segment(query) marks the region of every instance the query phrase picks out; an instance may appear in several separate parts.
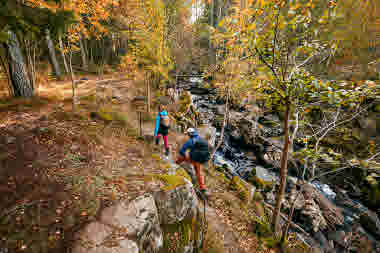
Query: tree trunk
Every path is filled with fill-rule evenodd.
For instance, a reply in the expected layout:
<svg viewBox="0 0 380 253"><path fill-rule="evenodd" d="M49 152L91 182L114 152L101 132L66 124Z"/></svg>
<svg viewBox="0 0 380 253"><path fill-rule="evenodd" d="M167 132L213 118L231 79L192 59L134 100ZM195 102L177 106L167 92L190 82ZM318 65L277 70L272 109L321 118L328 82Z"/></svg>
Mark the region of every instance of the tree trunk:
<svg viewBox="0 0 380 253"><path fill-rule="evenodd" d="M59 79L61 78L61 72L60 67L58 63L55 51L55 47L51 39L50 34L50 32L47 28L46 30L46 38L47 44L49 51L50 61L52 65L55 76Z"/></svg>
<svg viewBox="0 0 380 253"><path fill-rule="evenodd" d="M62 40L62 36L60 33L58 36L60 49L62 58L63 60L64 65L66 73L70 73L70 72L66 59L64 51L64 48Z"/></svg>
<svg viewBox="0 0 380 253"><path fill-rule="evenodd" d="M82 39L79 40L81 54L82 60L82 65L83 69L88 70L88 65L87 58L85 50Z"/></svg>
<svg viewBox="0 0 380 253"><path fill-rule="evenodd" d="M8 60L10 77L14 92L14 96L19 97L32 97L34 94L34 90L29 78L27 72L24 60L17 37L15 33L9 30L9 38L8 43L5 43L6 52Z"/></svg>
<svg viewBox="0 0 380 253"><path fill-rule="evenodd" d="M147 76L146 85L147 101L147 112L150 113L151 111L151 95L150 86L153 79L154 75L153 73L149 73Z"/></svg>
<svg viewBox="0 0 380 253"><path fill-rule="evenodd" d="M75 78L72 66L72 48L70 47L69 63L70 69L70 75L72 83L72 110L75 111L76 100L75 87Z"/></svg>
<svg viewBox="0 0 380 253"><path fill-rule="evenodd" d="M288 100L286 103L284 125L284 144L282 152L280 170L280 187L276 197L276 204L275 209L273 213L273 219L272 221L273 229L277 235L279 233L278 229L280 217L280 213L282 201L284 197L286 184L286 180L288 172L288 163L289 141L289 118L290 104Z"/></svg>

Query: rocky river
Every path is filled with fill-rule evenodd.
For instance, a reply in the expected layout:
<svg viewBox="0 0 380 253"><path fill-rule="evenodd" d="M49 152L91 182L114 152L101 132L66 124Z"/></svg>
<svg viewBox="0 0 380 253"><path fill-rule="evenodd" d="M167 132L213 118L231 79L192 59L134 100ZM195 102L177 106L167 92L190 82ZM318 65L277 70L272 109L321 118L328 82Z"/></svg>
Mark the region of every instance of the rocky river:
<svg viewBox="0 0 380 253"><path fill-rule="evenodd" d="M301 192L299 183L297 179L299 165L293 160L294 166L290 166L288 182L286 190L286 198L283 203L283 212L288 214L295 198L293 222L303 228L308 233L297 233L300 239L314 248L314 252L380 252L380 221L376 212L370 210L357 199L352 199L351 194L339 186L323 183L317 180L303 184ZM237 175L247 181L251 182L252 176L261 180L260 182L271 182L274 187L270 190L257 187L256 190L261 191L267 204L274 204L274 189L278 186L279 178L278 170L281 151L281 137L282 133L279 116L273 114L259 116L251 111L260 110L259 106L255 108L233 108L230 112L229 122L225 132L223 143L217 151L213 161L215 165L224 167L230 176ZM207 126L213 134L212 143L219 139L225 108L224 101L219 100L215 90L207 88L202 88L202 80L198 78L192 78L188 80L182 80L177 86L181 92L187 91L191 92L191 101L199 115L200 124ZM303 147L295 145L294 149ZM272 122L270 125L265 122Z"/></svg>

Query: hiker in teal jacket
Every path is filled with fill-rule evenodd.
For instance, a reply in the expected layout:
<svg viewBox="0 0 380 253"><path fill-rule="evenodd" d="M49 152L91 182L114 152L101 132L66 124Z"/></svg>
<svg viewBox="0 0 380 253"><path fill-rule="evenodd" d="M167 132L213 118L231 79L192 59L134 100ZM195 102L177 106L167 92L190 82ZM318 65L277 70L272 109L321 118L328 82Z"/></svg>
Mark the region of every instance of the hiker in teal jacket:
<svg viewBox="0 0 380 253"><path fill-rule="evenodd" d="M155 129L154 135L156 139L156 145L158 145L159 144L161 135L163 136L165 148L165 155L167 156L169 155L168 136L168 131L170 127L164 123L165 119L168 119L168 114L163 105L159 105L159 112L156 118Z"/></svg>

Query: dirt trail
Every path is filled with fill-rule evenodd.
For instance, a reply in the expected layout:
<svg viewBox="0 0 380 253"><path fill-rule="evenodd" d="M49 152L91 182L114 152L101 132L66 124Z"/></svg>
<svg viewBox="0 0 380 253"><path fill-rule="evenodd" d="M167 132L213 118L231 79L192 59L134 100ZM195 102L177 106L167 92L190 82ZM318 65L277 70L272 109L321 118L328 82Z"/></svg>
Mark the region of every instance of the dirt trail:
<svg viewBox="0 0 380 253"><path fill-rule="evenodd" d="M41 98L33 100L0 100L0 211L0 238L9 238L12 233L20 238L7 243L12 252L22 252L20 245L37 248L48 247L49 252L66 252L73 234L85 224L97 217L103 208L123 199L133 199L146 191L149 186L144 179L144 175L168 173L167 162L162 162L163 146L157 148L153 142L153 137L155 112L144 117L143 134L151 138L140 139L137 135L137 116L130 103L134 96L139 94L144 89L120 75L100 82L94 77L89 77L89 81L79 82L77 87L78 101L77 110L73 112L71 106L71 82L65 82L57 86L40 89ZM227 247L241 250L224 252L256 252L257 240L254 235L247 232L249 224L236 214L241 207L226 206L223 198L229 190L228 185L223 185L208 172L206 181L211 192L215 193L209 202L210 210L207 215L220 233L230 240L223 243ZM173 130L169 133L169 142L171 153L169 159L169 166L173 163L179 148L185 141L184 135ZM124 120L105 120L90 117L91 112L103 109L121 114ZM230 202L241 202L236 196ZM236 244L238 238L243 239Z"/></svg>

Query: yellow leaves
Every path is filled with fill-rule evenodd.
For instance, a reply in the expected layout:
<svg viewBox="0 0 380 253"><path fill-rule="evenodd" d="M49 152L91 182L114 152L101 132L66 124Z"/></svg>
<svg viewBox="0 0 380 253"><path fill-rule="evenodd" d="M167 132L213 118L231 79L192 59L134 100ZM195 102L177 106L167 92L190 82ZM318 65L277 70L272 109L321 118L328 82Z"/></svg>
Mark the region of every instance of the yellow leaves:
<svg viewBox="0 0 380 253"><path fill-rule="evenodd" d="M255 30L257 25L256 24L254 21L252 24L251 24L247 27L248 31L250 31Z"/></svg>

